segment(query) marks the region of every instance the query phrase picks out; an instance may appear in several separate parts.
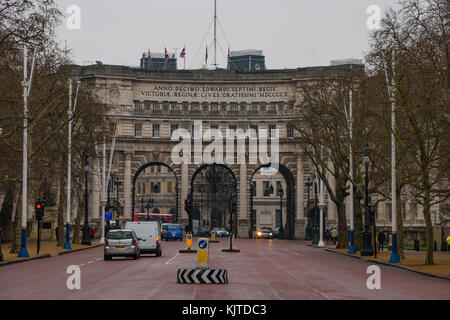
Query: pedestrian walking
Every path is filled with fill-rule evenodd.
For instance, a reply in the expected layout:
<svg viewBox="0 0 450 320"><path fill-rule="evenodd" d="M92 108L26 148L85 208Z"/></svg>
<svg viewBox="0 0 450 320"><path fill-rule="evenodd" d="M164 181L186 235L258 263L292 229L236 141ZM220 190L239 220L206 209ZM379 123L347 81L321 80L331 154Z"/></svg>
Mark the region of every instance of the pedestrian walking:
<svg viewBox="0 0 450 320"><path fill-rule="evenodd" d="M386 239L384 232L381 230L378 235L377 239L379 247L379 251L383 251L384 245L384 243Z"/></svg>
<svg viewBox="0 0 450 320"><path fill-rule="evenodd" d="M450 234L449 234L446 239L447 247L447 251L449 251L450 245Z"/></svg>
<svg viewBox="0 0 450 320"><path fill-rule="evenodd" d="M92 240L93 240L95 236L96 232L96 230L94 226L90 226L90 230L89 232L91 241Z"/></svg>
<svg viewBox="0 0 450 320"><path fill-rule="evenodd" d="M59 235L58 230L59 230L57 226L55 229L56 242L57 241L58 243L59 239Z"/></svg>
<svg viewBox="0 0 450 320"><path fill-rule="evenodd" d="M326 244L330 244L331 236L330 231L328 228L325 232L325 236L324 234L325 238Z"/></svg>
<svg viewBox="0 0 450 320"><path fill-rule="evenodd" d="M331 233L332 240L332 244L335 245L336 245L338 237L338 230L337 232L336 228L333 228L330 233Z"/></svg>

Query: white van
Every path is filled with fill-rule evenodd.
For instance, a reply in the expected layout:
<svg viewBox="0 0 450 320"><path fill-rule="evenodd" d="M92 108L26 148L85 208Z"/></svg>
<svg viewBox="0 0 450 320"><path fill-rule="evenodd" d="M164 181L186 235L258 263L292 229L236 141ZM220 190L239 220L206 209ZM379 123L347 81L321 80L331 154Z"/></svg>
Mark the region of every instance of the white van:
<svg viewBox="0 0 450 320"><path fill-rule="evenodd" d="M127 222L125 228L129 230L133 230L136 234L140 245L140 254L151 253L155 253L157 257L162 255L162 251L160 242L161 240L161 233L160 226L159 222L155 221L143 222Z"/></svg>

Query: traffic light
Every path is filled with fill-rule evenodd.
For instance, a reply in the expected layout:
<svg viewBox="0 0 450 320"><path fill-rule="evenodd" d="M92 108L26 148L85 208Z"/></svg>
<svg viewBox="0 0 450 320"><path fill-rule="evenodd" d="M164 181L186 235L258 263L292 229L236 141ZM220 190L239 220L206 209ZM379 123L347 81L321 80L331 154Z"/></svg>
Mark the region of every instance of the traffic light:
<svg viewBox="0 0 450 320"><path fill-rule="evenodd" d="M190 197L188 197L185 201L185 210L189 216L191 214L191 210L192 202Z"/></svg>
<svg viewBox="0 0 450 320"><path fill-rule="evenodd" d="M44 206L43 201L42 203L40 199L38 199L35 204L35 209L36 219L41 221L44 215Z"/></svg>

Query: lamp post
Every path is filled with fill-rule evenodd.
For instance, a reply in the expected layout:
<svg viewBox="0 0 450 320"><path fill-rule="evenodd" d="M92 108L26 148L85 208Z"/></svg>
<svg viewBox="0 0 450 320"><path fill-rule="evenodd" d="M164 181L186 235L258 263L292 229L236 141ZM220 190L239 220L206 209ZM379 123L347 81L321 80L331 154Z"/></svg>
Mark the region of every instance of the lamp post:
<svg viewBox="0 0 450 320"><path fill-rule="evenodd" d="M83 228L83 238L81 244L86 245L91 245L91 243L89 233L88 209L88 178L89 166L88 157L87 153L84 154L85 162L84 166L85 174L85 218Z"/></svg>
<svg viewBox="0 0 450 320"><path fill-rule="evenodd" d="M364 156L365 174L365 217L363 233L362 238L363 236L363 242L361 252L361 256L372 256L373 254L372 246L371 241L370 222L371 222L369 203L368 176L368 168L370 161L370 156L368 148L366 148Z"/></svg>
<svg viewBox="0 0 450 320"><path fill-rule="evenodd" d="M0 228L0 262L3 261L3 255L1 246L2 236L1 238L2 232L2 228Z"/></svg>
<svg viewBox="0 0 450 320"><path fill-rule="evenodd" d="M255 219L253 207L253 198L255 194L254 186L252 182L250 184L250 205L251 211L250 215L251 219L250 224L251 239L253 239L253 234L255 227Z"/></svg>
<svg viewBox="0 0 450 320"><path fill-rule="evenodd" d="M323 236L323 227L324 223L323 216L323 210L325 206L324 199L324 185L322 179L320 179L319 182L319 202L318 206L320 211L319 224L319 241L317 245L320 247L324 247Z"/></svg>
<svg viewBox="0 0 450 320"><path fill-rule="evenodd" d="M282 225L283 221L282 216L282 203L284 192L281 183L278 189L278 193L280 197L280 217L281 223L280 230L285 230L284 229ZM279 235L282 240L284 238L284 234L280 231L280 235Z"/></svg>
<svg viewBox="0 0 450 320"><path fill-rule="evenodd" d="M312 233L311 223L310 204L310 190L312 186L312 182L309 180L311 180L308 176L308 182L304 183L307 188L308 201L307 204L307 222L306 231L305 240L311 240L312 238L311 231Z"/></svg>
<svg viewBox="0 0 450 320"><path fill-rule="evenodd" d="M313 209L312 220L313 224L312 235L312 244L314 245L318 245L319 239L319 227L317 219L318 213L317 214L318 208L318 201L317 197L318 189L318 181L317 176L314 180L314 185L315 201L315 205Z"/></svg>
<svg viewBox="0 0 450 320"><path fill-rule="evenodd" d="M114 179L114 184L116 187L116 224L115 222L116 229L119 229L120 227L120 219L119 202L119 188L121 185L117 176L115 180Z"/></svg>

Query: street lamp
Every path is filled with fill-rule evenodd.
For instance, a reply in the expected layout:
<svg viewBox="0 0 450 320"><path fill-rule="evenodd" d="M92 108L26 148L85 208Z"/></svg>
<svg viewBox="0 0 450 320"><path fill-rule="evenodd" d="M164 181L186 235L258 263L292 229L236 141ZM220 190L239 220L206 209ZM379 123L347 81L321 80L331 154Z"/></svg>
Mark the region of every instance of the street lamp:
<svg viewBox="0 0 450 320"><path fill-rule="evenodd" d="M1 238L2 231L2 228L0 228L0 262L3 261L3 255L1 245L2 236Z"/></svg>
<svg viewBox="0 0 450 320"><path fill-rule="evenodd" d="M312 182L309 180L311 180L308 176L308 182L304 183L307 188L308 199L307 206L307 222L306 231L305 240L311 240L312 238L311 222L310 207L310 190L312 186Z"/></svg>
<svg viewBox="0 0 450 320"><path fill-rule="evenodd" d="M320 211L319 224L320 231L319 234L319 239L318 246L320 247L324 247L323 236L324 227L324 223L323 210L325 206L324 199L324 185L322 179L320 179L319 184L319 202L318 206Z"/></svg>
<svg viewBox="0 0 450 320"><path fill-rule="evenodd" d="M114 179L114 184L116 187L116 221L115 225L116 229L119 229L120 227L120 220L119 203L119 188L121 185L117 176L115 180Z"/></svg>
<svg viewBox="0 0 450 320"><path fill-rule="evenodd" d="M284 237L284 232L285 231L281 232L283 229L282 225L283 221L282 216L282 202L284 191L281 184L280 185L278 189L278 193L280 197L280 221L281 219L280 234L279 236L282 240Z"/></svg>
<svg viewBox="0 0 450 320"><path fill-rule="evenodd" d="M84 166L85 174L85 218L83 228L83 236L82 243L80 244L87 245L91 245L91 243L89 233L88 209L88 178L89 166L88 157L87 153L84 154L85 162Z"/></svg>
<svg viewBox="0 0 450 320"><path fill-rule="evenodd" d="M312 216L313 227L312 232L312 243L313 245L317 245L319 241L319 227L318 222L319 224L318 217L318 201L317 197L318 191L318 181L317 176L314 180L314 185L315 201L315 205L313 209Z"/></svg>
<svg viewBox="0 0 450 320"><path fill-rule="evenodd" d="M370 214L369 201L369 196L368 183L369 185L368 176L368 167L370 163L370 153L367 147L364 154L364 159L363 159L365 167L365 215L364 228L362 238L363 236L363 242L361 252L361 256L372 256L373 254L372 246L371 241L370 220L371 220Z"/></svg>

